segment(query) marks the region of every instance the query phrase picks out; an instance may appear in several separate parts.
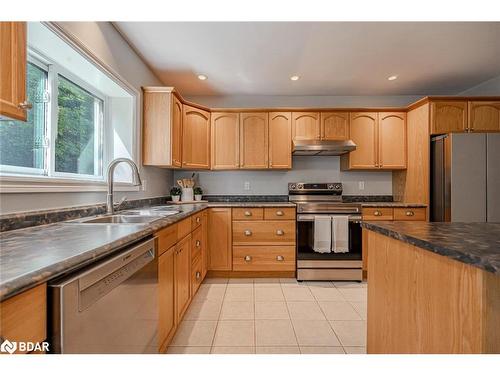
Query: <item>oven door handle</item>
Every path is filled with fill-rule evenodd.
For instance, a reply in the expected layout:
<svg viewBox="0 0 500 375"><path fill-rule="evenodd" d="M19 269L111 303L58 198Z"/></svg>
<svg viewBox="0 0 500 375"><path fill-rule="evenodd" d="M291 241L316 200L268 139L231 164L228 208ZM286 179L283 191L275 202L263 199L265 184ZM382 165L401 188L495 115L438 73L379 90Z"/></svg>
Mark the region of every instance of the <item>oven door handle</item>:
<svg viewBox="0 0 500 375"><path fill-rule="evenodd" d="M301 214L297 215L297 221L300 222L309 222L314 221L315 216L321 216L330 217L335 216L339 216L341 215L330 214L332 215L327 215L323 214L319 215L309 214ZM357 222L361 221L362 217L361 215L346 215L349 217L349 221L352 222Z"/></svg>

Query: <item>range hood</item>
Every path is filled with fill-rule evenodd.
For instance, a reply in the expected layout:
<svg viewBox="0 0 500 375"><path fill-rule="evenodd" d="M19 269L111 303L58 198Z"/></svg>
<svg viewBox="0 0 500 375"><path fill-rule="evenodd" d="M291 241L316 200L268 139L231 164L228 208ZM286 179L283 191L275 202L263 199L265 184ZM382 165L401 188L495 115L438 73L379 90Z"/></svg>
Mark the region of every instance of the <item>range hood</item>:
<svg viewBox="0 0 500 375"><path fill-rule="evenodd" d="M356 149L356 144L351 140L342 141L328 140L297 140L293 142L293 149L292 154L299 156L311 156L322 155L336 156L344 154L352 151Z"/></svg>

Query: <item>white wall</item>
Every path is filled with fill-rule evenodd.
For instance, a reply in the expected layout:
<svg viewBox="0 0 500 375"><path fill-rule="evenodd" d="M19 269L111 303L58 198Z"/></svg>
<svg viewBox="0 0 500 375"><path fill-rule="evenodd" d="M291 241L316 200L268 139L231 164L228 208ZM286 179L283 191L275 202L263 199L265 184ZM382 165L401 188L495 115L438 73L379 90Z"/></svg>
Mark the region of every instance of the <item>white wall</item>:
<svg viewBox="0 0 500 375"><path fill-rule="evenodd" d="M345 195L392 195L392 173L376 171L372 172L340 172L340 156L295 156L293 160L293 169L288 171L212 171L198 172L198 183L204 189L204 194L215 195L223 194L236 195L287 195L287 182L298 182L302 181L313 182L343 182ZM175 171L174 179L191 177L192 171ZM361 181L365 181L365 189L360 191L357 184ZM244 190L244 185L246 181L250 182L250 190Z"/></svg>
<svg viewBox="0 0 500 375"><path fill-rule="evenodd" d="M492 95L496 96L500 95L500 75L480 84L462 92L460 95L466 95L477 96L486 95L484 96Z"/></svg>
<svg viewBox="0 0 500 375"><path fill-rule="evenodd" d="M112 69L139 92L144 85L158 85L162 84L130 47L111 24L107 22L63 22L59 25L80 40L95 56ZM1 213L7 213L64 207L105 202L106 198L106 192L79 192L77 193L29 193L16 194L8 193L0 194ZM121 193L117 192L115 199L119 199L124 195L131 199L166 195L172 182L172 171L149 167L141 167L141 175L146 182L146 191ZM142 115L142 96L139 102L138 112ZM140 136L138 132L137 136L138 144L140 144Z"/></svg>
<svg viewBox="0 0 500 375"><path fill-rule="evenodd" d="M231 107L268 107L312 107L323 108L342 107L346 108L365 107L403 107L422 98L422 95L418 96L270 96L239 95L235 96L186 96L186 99L212 108Z"/></svg>

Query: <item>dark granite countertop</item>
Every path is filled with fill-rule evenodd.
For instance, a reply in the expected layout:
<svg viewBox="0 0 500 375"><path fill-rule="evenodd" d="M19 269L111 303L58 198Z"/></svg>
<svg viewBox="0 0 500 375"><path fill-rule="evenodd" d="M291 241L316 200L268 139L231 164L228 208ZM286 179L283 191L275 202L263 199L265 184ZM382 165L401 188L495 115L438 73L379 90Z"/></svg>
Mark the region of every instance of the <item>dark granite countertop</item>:
<svg viewBox="0 0 500 375"><path fill-rule="evenodd" d="M187 217L208 207L295 207L294 203L284 202L211 202L207 203L174 205L181 213L163 218L147 224L128 224L124 225L79 223L66 221L47 225L42 225L0 233L0 301L10 297L34 286L87 265L112 253L140 239L151 235L156 231L173 224Z"/></svg>
<svg viewBox="0 0 500 375"><path fill-rule="evenodd" d="M364 202L360 204L363 207L379 207L400 208L424 208L428 206L426 204L416 203L391 202Z"/></svg>
<svg viewBox="0 0 500 375"><path fill-rule="evenodd" d="M482 269L500 276L500 223L467 223L421 222L386 221L374 222L367 221L360 224L365 228L430 251Z"/></svg>

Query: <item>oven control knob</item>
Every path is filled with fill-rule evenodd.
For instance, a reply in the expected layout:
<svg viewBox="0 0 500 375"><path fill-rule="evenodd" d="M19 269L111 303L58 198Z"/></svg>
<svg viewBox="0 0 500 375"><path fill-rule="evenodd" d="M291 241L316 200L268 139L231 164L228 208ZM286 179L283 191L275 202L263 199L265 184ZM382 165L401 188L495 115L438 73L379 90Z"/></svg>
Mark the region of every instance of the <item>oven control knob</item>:
<svg viewBox="0 0 500 375"><path fill-rule="evenodd" d="M297 184L297 186L298 189L303 189L304 187L305 186L301 183Z"/></svg>
<svg viewBox="0 0 500 375"><path fill-rule="evenodd" d="M328 189L330 190L334 189L334 185L332 184L328 184Z"/></svg>
<svg viewBox="0 0 500 375"><path fill-rule="evenodd" d="M289 189L292 190L296 189L296 184L290 184Z"/></svg>
<svg viewBox="0 0 500 375"><path fill-rule="evenodd" d="M335 183L334 188L340 190L342 188L341 184L336 184Z"/></svg>

